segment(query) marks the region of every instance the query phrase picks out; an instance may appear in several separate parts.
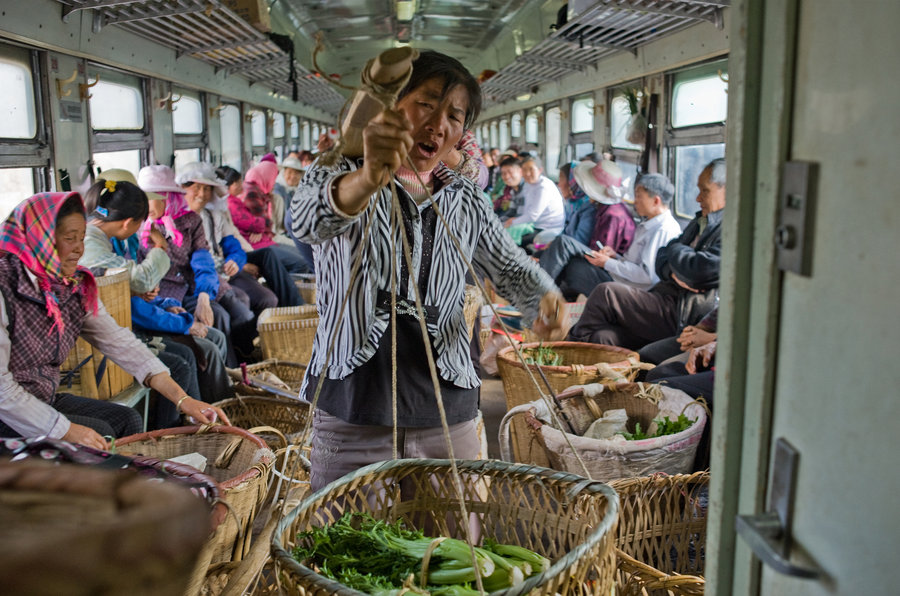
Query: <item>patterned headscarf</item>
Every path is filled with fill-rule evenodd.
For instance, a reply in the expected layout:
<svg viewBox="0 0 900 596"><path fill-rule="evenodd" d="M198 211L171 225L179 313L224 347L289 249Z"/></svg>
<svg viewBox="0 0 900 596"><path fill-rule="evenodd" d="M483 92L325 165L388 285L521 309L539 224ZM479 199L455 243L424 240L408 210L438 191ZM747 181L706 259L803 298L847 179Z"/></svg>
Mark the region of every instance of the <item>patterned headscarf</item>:
<svg viewBox="0 0 900 596"><path fill-rule="evenodd" d="M163 228L164 234L174 242L176 246L181 246L183 241L183 235L177 228L174 221L189 211L183 193L168 191L161 194L166 197L166 206L164 214L161 218L154 220L150 217L147 218L140 228L140 242L145 248L149 248L150 244L150 232L153 225L158 225Z"/></svg>
<svg viewBox="0 0 900 596"><path fill-rule="evenodd" d="M270 194L274 188L278 173L278 168L275 163L264 161L259 164L249 169L244 177L245 183L256 186L265 194Z"/></svg>
<svg viewBox="0 0 900 596"><path fill-rule="evenodd" d="M76 196L83 211L84 206L80 195L76 192L62 193L43 193L35 195L19 204L0 227L0 251L15 255L38 280L39 288L43 292L48 315L54 320L51 333L55 327L61 335L65 326L60 313L58 299L54 291L80 292L85 310L96 315L98 307L97 288L94 278L89 269L79 266L73 277L63 277L61 273L61 262L55 246L56 237L57 214L64 203L72 196Z"/></svg>
<svg viewBox="0 0 900 596"><path fill-rule="evenodd" d="M568 179L569 188L573 196L570 200L573 205L573 212L578 210L583 205L590 200L590 199L584 191L578 184L575 178L574 174L577 163L573 161L569 170Z"/></svg>

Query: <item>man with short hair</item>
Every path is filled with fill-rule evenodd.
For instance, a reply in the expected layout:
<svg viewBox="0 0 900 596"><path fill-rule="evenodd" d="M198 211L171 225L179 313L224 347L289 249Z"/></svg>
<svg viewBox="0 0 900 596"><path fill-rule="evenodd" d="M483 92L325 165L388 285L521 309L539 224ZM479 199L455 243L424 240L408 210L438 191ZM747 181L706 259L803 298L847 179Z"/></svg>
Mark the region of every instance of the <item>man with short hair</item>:
<svg viewBox="0 0 900 596"><path fill-rule="evenodd" d="M581 318L569 332L569 339L638 349L651 342L676 335L683 327L696 323L715 306L715 291L718 287L721 246L721 225L725 204L725 159L712 160L703 170L698 179L698 200L701 210L681 235L659 250L656 260L656 272L661 281L647 291L617 282L600 284L590 295Z"/></svg>
<svg viewBox="0 0 900 596"><path fill-rule="evenodd" d="M524 205L524 181L522 173L522 164L516 156L506 156L500 162L500 177L504 184L502 194L494 202L494 213L504 222L517 216L520 208Z"/></svg>
<svg viewBox="0 0 900 596"><path fill-rule="evenodd" d="M543 175L543 169L541 161L536 155L531 154L522 160L521 168L522 176L525 182L524 195L524 203L517 216L506 221L504 225L508 228L515 225L532 224L535 232L542 231L560 233L565 226L565 209L563 200L559 190L553 182Z"/></svg>

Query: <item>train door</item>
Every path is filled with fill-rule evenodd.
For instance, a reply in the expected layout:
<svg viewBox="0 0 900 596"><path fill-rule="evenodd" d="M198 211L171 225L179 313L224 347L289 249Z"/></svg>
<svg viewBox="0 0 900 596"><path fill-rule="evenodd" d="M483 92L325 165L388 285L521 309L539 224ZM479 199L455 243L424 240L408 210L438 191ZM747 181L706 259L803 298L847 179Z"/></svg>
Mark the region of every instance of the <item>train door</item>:
<svg viewBox="0 0 900 596"><path fill-rule="evenodd" d="M900 83L893 70L900 44L894 25L900 20L900 5L893 0L845 1L750 0L736 4L730 64L743 74L732 76L729 92L741 130L729 131L728 225L723 234L733 236L724 258L723 311L719 330L730 335L717 360L716 395L728 395L715 405L709 584L712 593L721 595L896 594L894 570L900 545L900 519L894 499L900 491L898 421L900 417L900 369L896 362L900 323L896 308L900 281L896 162L900 123L897 112ZM790 251L807 246L810 261L784 262L775 240ZM800 273L779 270L781 264L802 269ZM740 536L733 533L737 513ZM793 543L784 550L786 535Z"/></svg>

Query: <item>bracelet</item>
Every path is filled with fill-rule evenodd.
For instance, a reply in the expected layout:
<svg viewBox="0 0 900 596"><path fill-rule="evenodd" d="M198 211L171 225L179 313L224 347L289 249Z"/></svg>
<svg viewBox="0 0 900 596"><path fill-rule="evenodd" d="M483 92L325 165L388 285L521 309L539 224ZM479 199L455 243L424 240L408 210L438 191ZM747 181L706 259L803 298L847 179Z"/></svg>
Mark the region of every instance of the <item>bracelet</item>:
<svg viewBox="0 0 900 596"><path fill-rule="evenodd" d="M181 397L176 404L176 411L178 412L182 412L181 407L182 402L185 400L190 398L190 396L186 395L182 397Z"/></svg>

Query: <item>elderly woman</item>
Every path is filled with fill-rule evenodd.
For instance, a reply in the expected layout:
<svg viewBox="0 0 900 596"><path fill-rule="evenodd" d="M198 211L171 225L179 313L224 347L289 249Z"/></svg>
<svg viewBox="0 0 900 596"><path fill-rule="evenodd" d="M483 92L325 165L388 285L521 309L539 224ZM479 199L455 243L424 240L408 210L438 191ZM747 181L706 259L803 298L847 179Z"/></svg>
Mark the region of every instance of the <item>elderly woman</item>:
<svg viewBox="0 0 900 596"><path fill-rule="evenodd" d="M400 427L399 457L444 457L448 455L425 350L434 354L455 457L473 458L480 447L474 421L477 414L480 382L469 357L469 339L463 315L466 267L448 232L458 237L465 257L523 312L524 320L543 336L558 328L565 306L551 279L510 240L476 185L440 163L478 116L481 100L477 82L456 59L426 50L414 62L412 76L400 94L396 109L386 110L371 121L364 130L364 158L361 163L344 158L333 168L314 166L307 173L292 203L295 236L315 246L320 322L301 394L311 402L321 379L322 389L315 414L311 482L314 490L365 464L392 458L392 368L397 372L396 426ZM396 183L415 271L407 272L398 234L391 229L391 179ZM423 339L418 320L411 313L417 287L424 305L428 339ZM397 271L396 329L391 329L391 270ZM363 265L354 280L350 275L352 261L361 253ZM337 342L326 369L326 351L334 334ZM350 294L343 320L339 318L342 299ZM438 204L450 230L437 217ZM393 235L398 249L392 252L388 243ZM395 349L398 366L391 366Z"/></svg>
<svg viewBox="0 0 900 596"><path fill-rule="evenodd" d="M56 393L60 367L80 334L128 372L176 404L176 408L202 422L210 422L213 412L227 421L220 409L190 397L171 379L165 366L128 330L118 326L98 300L96 284L91 273L77 264L83 252L86 223L81 197L76 193L44 193L32 197L20 204L3 224L0 233L0 296L0 436L29 436L47 435L101 449L108 448L103 435L119 437L138 432L141 427L140 417L135 410L113 403Z"/></svg>

